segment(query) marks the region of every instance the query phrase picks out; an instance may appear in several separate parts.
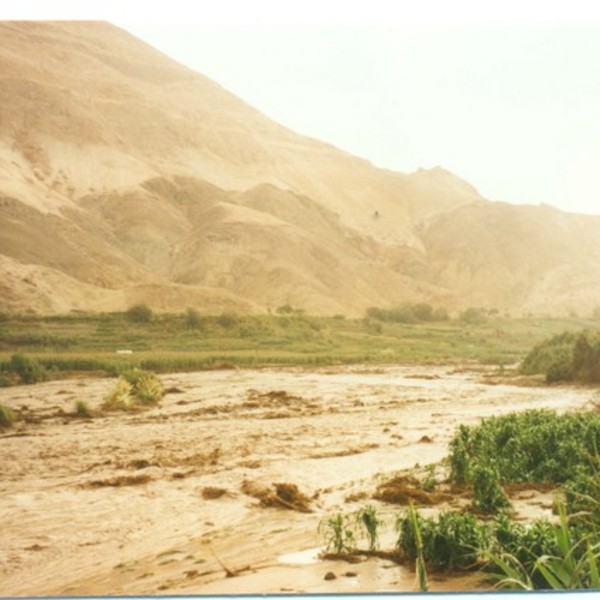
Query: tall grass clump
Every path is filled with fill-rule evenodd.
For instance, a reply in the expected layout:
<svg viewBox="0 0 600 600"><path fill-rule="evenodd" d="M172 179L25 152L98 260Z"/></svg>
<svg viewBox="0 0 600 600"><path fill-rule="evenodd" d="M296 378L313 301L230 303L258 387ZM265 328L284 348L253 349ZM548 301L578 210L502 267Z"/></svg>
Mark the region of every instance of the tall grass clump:
<svg viewBox="0 0 600 600"><path fill-rule="evenodd" d="M77 400L74 405L74 411L75 415L79 418L86 419L93 417L93 412L89 406L85 401L81 400Z"/></svg>
<svg viewBox="0 0 600 600"><path fill-rule="evenodd" d="M160 379L153 373L139 369L135 369L125 372L120 376L124 379L132 386L131 392L137 402L144 405L157 403L164 397L164 387Z"/></svg>
<svg viewBox="0 0 600 600"><path fill-rule="evenodd" d="M110 410L132 410L138 407L156 404L163 398L165 392L162 383L158 377L152 373L139 369L135 369L122 373L114 388L105 399L104 407Z"/></svg>
<svg viewBox="0 0 600 600"><path fill-rule="evenodd" d="M356 523L364 532L368 538L369 546L369 550L373 551L377 549L379 545L379 531L384 522L378 516L376 508L372 505L368 505L356 513Z"/></svg>
<svg viewBox="0 0 600 600"><path fill-rule="evenodd" d="M125 411L132 410L135 406L135 400L132 393L133 387L125 378L119 377L114 387L105 398L103 405L107 410L121 410Z"/></svg>
<svg viewBox="0 0 600 600"><path fill-rule="evenodd" d="M0 403L0 429L12 427L15 419L13 411L8 407Z"/></svg>

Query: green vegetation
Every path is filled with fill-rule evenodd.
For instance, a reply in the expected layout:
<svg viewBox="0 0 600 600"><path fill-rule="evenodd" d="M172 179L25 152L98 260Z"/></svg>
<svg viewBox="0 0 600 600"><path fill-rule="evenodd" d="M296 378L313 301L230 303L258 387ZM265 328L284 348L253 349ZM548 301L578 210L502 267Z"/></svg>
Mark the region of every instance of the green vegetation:
<svg viewBox="0 0 600 600"><path fill-rule="evenodd" d="M597 531L579 530L571 526L564 507L560 506L560 524L551 525L546 522L537 521L529 528L514 524L510 525L509 541L503 544L490 555L489 569L492 573L492 577L498 581L498 588L523 590L546 589L561 590L600 589L600 542Z"/></svg>
<svg viewBox="0 0 600 600"><path fill-rule="evenodd" d="M14 419L14 414L11 409L4 405L0 403L0 429L13 427Z"/></svg>
<svg viewBox="0 0 600 600"><path fill-rule="evenodd" d="M497 581L497 587L515 589L587 589L600 585L600 456L596 450L600 445L600 414L594 412L560 415L548 410L532 410L483 420L479 425L459 427L449 446L447 485L466 488L473 496L471 509L458 512L443 510L436 516L423 516L411 506L396 518L396 554L388 553L389 558L414 562L421 588L427 589L427 570L436 571L480 570L485 578ZM559 521L554 523L542 518L526 524L512 519L509 500L503 486L510 483L535 485L541 483L555 487ZM350 516L339 514L330 520L339 526L336 539L344 541L344 529L351 521ZM374 506L367 506L356 514L356 523L366 514L375 514ZM421 484L431 487L435 469L430 468ZM339 552L356 552L354 544L338 543ZM480 518L476 513L496 514L494 518ZM382 522L377 519L377 536Z"/></svg>
<svg viewBox="0 0 600 600"><path fill-rule="evenodd" d="M600 506L597 499L600 486L598 449L600 445L600 415L592 412L560 415L548 410L532 410L483 420L480 425L470 427L461 425L450 443L449 467L451 480L473 485L474 507L489 513L509 507L509 501L501 486L510 483L547 483L561 486L565 500L560 502L561 523L554 525L542 520L527 526L513 522L505 515L499 517L489 535L489 543L480 546L480 551L486 551L490 557L489 568L495 571L501 582L501 586L528 589L546 589L564 586L568 589L586 588L594 581L600 541Z"/></svg>
<svg viewBox="0 0 600 600"><path fill-rule="evenodd" d="M596 449L600 447L600 415L593 413L572 413L559 415L549 410L530 410L525 412L484 419L480 425L470 426L461 425L450 443L449 465L451 480L461 483L473 483L473 477L477 469L493 469L502 483L542 482L561 484L583 469L587 472L592 470Z"/></svg>
<svg viewBox="0 0 600 600"><path fill-rule="evenodd" d="M367 310L367 317L373 319L386 322L405 323L430 322L437 322L449 320L449 315L447 310L442 307L434 307L427 303L406 303L395 307L387 309L372 307Z"/></svg>
<svg viewBox="0 0 600 600"><path fill-rule="evenodd" d="M127 380L122 377L119 377L113 390L106 396L103 407L108 410L122 410L126 411L134 409L135 401L132 391L133 387Z"/></svg>
<svg viewBox="0 0 600 600"><path fill-rule="evenodd" d="M81 400L76 400L74 407L74 412L77 417L82 418L93 418L93 412L85 401Z"/></svg>
<svg viewBox="0 0 600 600"><path fill-rule="evenodd" d="M417 364L474 361L503 367L521 361L533 344L565 330L577 331L584 327L598 326L598 322L577 320L525 319L505 319L488 315L485 322L467 324L459 320L400 322L373 318L357 319L311 316L286 306L269 315L238 315L231 313L204 315L191 308L180 314L152 314L150 319L131 318L131 312L148 313L138 307L122 313L93 314L77 313L54 316L19 315L7 316L0 322L0 386L24 382L11 368L11 354L18 354L38 363L40 370L35 377L65 377L74 372L113 375L135 368L157 372L174 372L237 366L301 365L312 366L363 363L379 364L392 363ZM422 307L415 313L425 318L430 310Z"/></svg>
<svg viewBox="0 0 600 600"><path fill-rule="evenodd" d="M153 311L148 305L144 304L136 304L127 310L125 314L128 320L135 323L148 323L152 321L153 317Z"/></svg>
<svg viewBox="0 0 600 600"><path fill-rule="evenodd" d="M36 360L28 357L22 354L14 354L10 359L8 367L8 371L18 378L18 381L23 384L31 384L40 382L46 380L48 375L45 368Z"/></svg>
<svg viewBox="0 0 600 600"><path fill-rule="evenodd" d="M521 366L521 371L526 374L544 374L548 383L563 381L575 381L585 383L600 383L600 333L596 331L581 331L579 332L568 332L556 335L538 344L527 354Z"/></svg>
<svg viewBox="0 0 600 600"><path fill-rule="evenodd" d="M137 402L142 405L157 404L163 397L165 392L162 383L158 377L152 373L138 369L134 369L124 373L120 376L131 385L131 392Z"/></svg>
<svg viewBox="0 0 600 600"><path fill-rule="evenodd" d="M201 314L196 310L191 308L186 311L186 324L189 329L197 330L202 329L203 325L203 318Z"/></svg>
<svg viewBox="0 0 600 600"><path fill-rule="evenodd" d="M107 395L103 407L109 410L132 410L138 407L156 404L161 400L165 392L161 381L152 373L146 372L135 368L134 370L124 373L119 377L113 390Z"/></svg>
<svg viewBox="0 0 600 600"><path fill-rule="evenodd" d="M477 511L488 514L494 514L512 507L511 502L500 484L499 472L492 466L486 466L478 465L472 469L473 497L473 508Z"/></svg>
<svg viewBox="0 0 600 600"><path fill-rule="evenodd" d="M420 526L418 520L418 515L411 503L408 513L407 521L409 524L410 536L413 541L414 539L416 567L419 586L421 592L427 592L429 588L425 560L425 556Z"/></svg>
<svg viewBox="0 0 600 600"><path fill-rule="evenodd" d="M369 542L369 550L373 551L377 549L379 545L379 530L383 523L378 516L375 506L368 505L367 506L358 511L356 515L356 522L366 535Z"/></svg>
<svg viewBox="0 0 600 600"><path fill-rule="evenodd" d="M460 570L470 569L481 564L482 554L486 546L486 542L489 536L487 525L470 513L443 512L437 517L423 517L411 508L406 514L398 517L396 527L399 534L396 547L407 560L418 560L420 543L423 560L435 571Z"/></svg>
<svg viewBox="0 0 600 600"><path fill-rule="evenodd" d="M340 513L322 520L319 525L319 532L323 535L326 545L326 551L333 550L334 553L339 554L352 551L356 546L356 542L352 518L348 515L344 515Z"/></svg>

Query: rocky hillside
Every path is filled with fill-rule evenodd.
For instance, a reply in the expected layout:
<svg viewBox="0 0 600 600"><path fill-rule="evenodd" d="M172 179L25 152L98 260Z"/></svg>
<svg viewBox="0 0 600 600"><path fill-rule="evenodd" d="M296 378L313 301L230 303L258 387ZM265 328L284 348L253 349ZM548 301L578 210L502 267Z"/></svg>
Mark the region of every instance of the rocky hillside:
<svg viewBox="0 0 600 600"><path fill-rule="evenodd" d="M157 310L262 311L285 304L319 313L361 314L367 307L422 300L454 309L474 305L518 312L590 312L600 297L600 218L569 215L547 207L519 207L485 201L472 186L440 168L401 174L375 168L366 161L284 128L203 76L175 62L124 31L103 22L0 22L0 310L68 311L73 310L120 310L144 301Z"/></svg>

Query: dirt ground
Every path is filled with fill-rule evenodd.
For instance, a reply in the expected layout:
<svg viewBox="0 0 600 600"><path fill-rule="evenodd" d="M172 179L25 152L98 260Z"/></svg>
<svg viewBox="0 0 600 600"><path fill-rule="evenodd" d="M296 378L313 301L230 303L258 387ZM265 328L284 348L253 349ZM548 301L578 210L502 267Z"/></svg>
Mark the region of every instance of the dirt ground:
<svg viewBox="0 0 600 600"><path fill-rule="evenodd" d="M0 400L20 416L14 428L0 434L0 594L4 596L137 595L415 591L415 572L385 560L370 558L356 564L318 559L323 542L317 530L320 519L339 511L350 512L372 502L391 523L401 509L370 499L384 475L440 461L446 454L448 441L459 423L474 423L483 417L529 408L582 409L597 399L597 391L588 388L517 386L489 382L481 372L445 367L353 367L315 369L231 370L162 376L167 393L161 405L139 413L107 413L88 420L72 416L77 399L97 408L116 382L109 379L67 380L0 390ZM276 483L293 483L307 498L310 512L286 510L276 503L263 507L259 498L273 498ZM431 590L474 590L481 584L472 576L431 578ZM521 493L521 514L550 514L550 498L538 492ZM393 546L392 526L382 544Z"/></svg>

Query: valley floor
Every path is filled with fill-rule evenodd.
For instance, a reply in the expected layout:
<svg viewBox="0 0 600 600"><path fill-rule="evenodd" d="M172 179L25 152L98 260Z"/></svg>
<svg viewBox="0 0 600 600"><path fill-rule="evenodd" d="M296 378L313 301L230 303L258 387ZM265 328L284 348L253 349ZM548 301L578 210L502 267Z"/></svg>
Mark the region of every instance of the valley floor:
<svg viewBox="0 0 600 600"><path fill-rule="evenodd" d="M369 497L384 475L437 462L446 455L448 442L459 423L474 423L483 417L532 408L551 408L559 411L583 409L598 397L596 389L567 387L523 387L487 381L484 373L448 367L351 367L312 369L224 370L162 376L167 393L161 405L139 413L106 413L89 420L72 416L74 401L83 400L96 409L115 384L112 379L79 379L0 389L0 401L22 416L13 429L0 434L0 579L2 596L28 596L356 592L415 591L415 575L409 568L371 557L357 564L319 560L316 555L323 542L317 530L320 520L337 512L350 512L374 502L390 523L401 508L376 503ZM291 483L310 498L313 512L305 513L261 506L257 498L278 483ZM531 490L517 506L523 517L550 513L550 497ZM481 584L472 576L432 578L431 590L475 589ZM391 524L383 545L393 547ZM324 579L330 571L336 578Z"/></svg>

